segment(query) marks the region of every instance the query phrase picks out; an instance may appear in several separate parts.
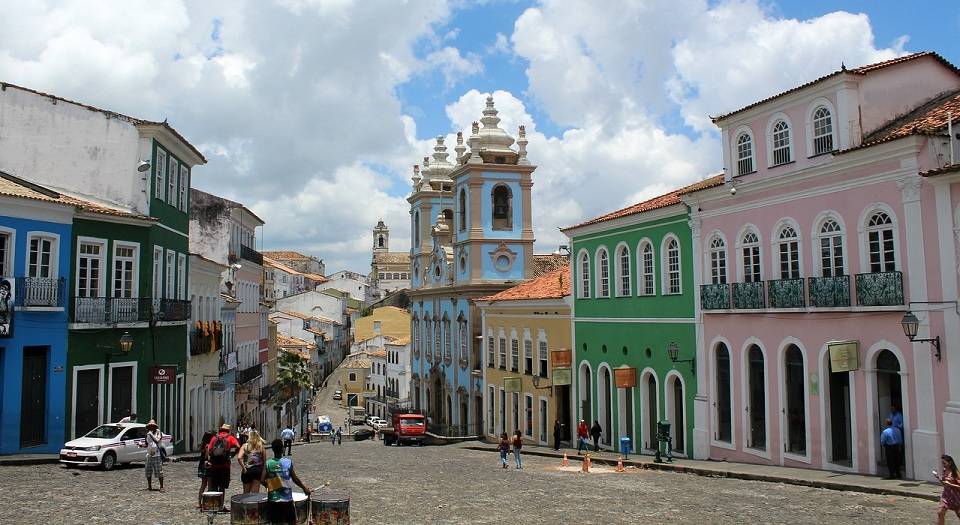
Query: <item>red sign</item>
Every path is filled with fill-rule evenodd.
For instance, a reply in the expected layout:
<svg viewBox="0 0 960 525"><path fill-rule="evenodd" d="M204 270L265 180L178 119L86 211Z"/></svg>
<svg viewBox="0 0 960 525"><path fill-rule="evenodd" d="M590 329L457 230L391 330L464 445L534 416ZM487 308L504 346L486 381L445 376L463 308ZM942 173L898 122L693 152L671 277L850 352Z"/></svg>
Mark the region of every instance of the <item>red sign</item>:
<svg viewBox="0 0 960 525"><path fill-rule="evenodd" d="M175 382L176 372L176 367L149 367L149 384L171 384Z"/></svg>
<svg viewBox="0 0 960 525"><path fill-rule="evenodd" d="M629 368L625 367L623 368L615 368L614 371L615 383L617 388L632 388L636 386L636 368Z"/></svg>
<svg viewBox="0 0 960 525"><path fill-rule="evenodd" d="M572 359L572 351L568 349L551 350L552 364L553 368L560 368L571 367Z"/></svg>

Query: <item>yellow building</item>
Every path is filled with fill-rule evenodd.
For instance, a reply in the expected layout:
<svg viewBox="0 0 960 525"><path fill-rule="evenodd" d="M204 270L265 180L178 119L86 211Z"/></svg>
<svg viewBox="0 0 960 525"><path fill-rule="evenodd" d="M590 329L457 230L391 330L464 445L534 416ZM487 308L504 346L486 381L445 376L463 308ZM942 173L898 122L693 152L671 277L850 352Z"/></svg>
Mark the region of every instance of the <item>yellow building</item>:
<svg viewBox="0 0 960 525"><path fill-rule="evenodd" d="M383 335L398 339L410 338L411 317L409 311L393 306L386 306L374 309L370 315L359 318L354 322L354 341L364 341L378 335Z"/></svg>
<svg viewBox="0 0 960 525"><path fill-rule="evenodd" d="M355 406L364 407L367 393L366 385L371 366L371 359L364 353L349 355L346 363L341 365L345 370L338 388L342 390L342 399L340 402L341 406L346 407Z"/></svg>
<svg viewBox="0 0 960 525"><path fill-rule="evenodd" d="M554 446L554 424L558 419L562 422L561 442L569 442L572 428L569 363L571 332L569 267L564 267L475 302L481 310L484 344L484 404L485 412L483 433L492 438L519 430L527 443Z"/></svg>

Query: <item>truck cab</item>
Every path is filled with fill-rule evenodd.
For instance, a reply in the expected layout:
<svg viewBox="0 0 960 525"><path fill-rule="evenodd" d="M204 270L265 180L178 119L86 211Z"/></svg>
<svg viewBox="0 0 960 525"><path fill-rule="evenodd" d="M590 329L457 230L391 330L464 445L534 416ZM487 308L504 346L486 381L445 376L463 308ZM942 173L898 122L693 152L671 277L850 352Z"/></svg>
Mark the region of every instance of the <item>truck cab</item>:
<svg viewBox="0 0 960 525"><path fill-rule="evenodd" d="M416 444L421 446L425 443L426 433L426 420L425 416L421 414L403 413L396 413L392 415L392 426L381 430L383 437L384 445L389 446L395 443L399 445L406 444Z"/></svg>

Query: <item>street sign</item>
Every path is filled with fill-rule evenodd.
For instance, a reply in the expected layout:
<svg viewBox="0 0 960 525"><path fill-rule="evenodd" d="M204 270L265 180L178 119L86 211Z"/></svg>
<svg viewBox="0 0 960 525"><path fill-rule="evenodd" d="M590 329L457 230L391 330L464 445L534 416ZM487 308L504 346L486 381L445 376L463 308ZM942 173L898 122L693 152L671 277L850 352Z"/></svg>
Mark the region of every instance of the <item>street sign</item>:
<svg viewBox="0 0 960 525"><path fill-rule="evenodd" d="M149 384L173 384L176 376L176 367L149 367Z"/></svg>
<svg viewBox="0 0 960 525"><path fill-rule="evenodd" d="M226 390L226 385L222 382L215 381L210 383L210 390L216 392L222 392Z"/></svg>
<svg viewBox="0 0 960 525"><path fill-rule="evenodd" d="M628 367L614 368L614 377L616 388L632 388L636 386L636 368Z"/></svg>
<svg viewBox="0 0 960 525"><path fill-rule="evenodd" d="M835 341L827 343L830 356L831 372L845 372L859 370L859 340L849 340L847 341Z"/></svg>
<svg viewBox="0 0 960 525"><path fill-rule="evenodd" d="M506 377L503 379L504 385L504 392L520 392L522 387L522 379L519 377Z"/></svg>
<svg viewBox="0 0 960 525"><path fill-rule="evenodd" d="M569 349L559 349L551 351L552 366L555 368L567 368L571 367L572 361L572 351Z"/></svg>
<svg viewBox="0 0 960 525"><path fill-rule="evenodd" d="M571 368L553 368L552 373L552 382L553 386L566 386L572 384L572 372Z"/></svg>

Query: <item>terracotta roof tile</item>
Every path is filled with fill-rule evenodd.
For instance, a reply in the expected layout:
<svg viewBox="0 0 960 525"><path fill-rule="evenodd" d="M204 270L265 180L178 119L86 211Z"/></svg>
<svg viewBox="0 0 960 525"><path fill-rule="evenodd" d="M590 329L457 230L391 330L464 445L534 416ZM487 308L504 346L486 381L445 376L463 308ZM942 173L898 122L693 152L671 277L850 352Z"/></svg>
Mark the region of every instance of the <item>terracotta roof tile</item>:
<svg viewBox="0 0 960 525"><path fill-rule="evenodd" d="M311 346L311 343L308 342L293 336L287 336L283 334L277 334L277 342L279 346L305 346L303 347Z"/></svg>
<svg viewBox="0 0 960 525"><path fill-rule="evenodd" d="M887 122L884 126L864 137L862 144L856 148L880 143L912 135L929 135L934 134L946 128L948 120L948 112L960 119L960 89L939 95L904 115Z"/></svg>
<svg viewBox="0 0 960 525"><path fill-rule="evenodd" d="M155 218L104 205L63 193L62 191L56 191L4 172L0 170L0 194L8 196L73 206L77 211L97 214L132 218L149 221L158 221Z"/></svg>
<svg viewBox="0 0 960 525"><path fill-rule="evenodd" d="M310 273L306 273L302 275L308 279L321 283L329 282L329 279L324 276L318 274Z"/></svg>
<svg viewBox="0 0 960 525"><path fill-rule="evenodd" d="M410 343L410 337L403 337L399 338L392 338L393 340L385 344L396 346L402 346L406 345Z"/></svg>
<svg viewBox="0 0 960 525"><path fill-rule="evenodd" d="M373 262L383 264L410 264L410 254L406 252L382 252L373 254Z"/></svg>
<svg viewBox="0 0 960 525"><path fill-rule="evenodd" d="M567 255L561 254L534 254L533 259L533 272L534 278L539 277L563 267L567 267L569 259Z"/></svg>
<svg viewBox="0 0 960 525"><path fill-rule="evenodd" d="M536 278L507 289L491 296L478 298L477 301L499 301L561 298L571 294L569 271L569 264Z"/></svg>
<svg viewBox="0 0 960 525"><path fill-rule="evenodd" d="M267 256L275 260L310 260L311 258L298 252L292 251L287 251L280 250L276 251L263 251L262 253Z"/></svg>
<svg viewBox="0 0 960 525"><path fill-rule="evenodd" d="M267 266L271 266L280 270L286 273L294 275L301 275L301 272L293 269L276 260L264 255L263 259Z"/></svg>
<svg viewBox="0 0 960 525"><path fill-rule="evenodd" d="M951 173L960 172L960 164L948 164L942 167L930 170L925 172L921 172L920 175L924 177L929 177Z"/></svg>

